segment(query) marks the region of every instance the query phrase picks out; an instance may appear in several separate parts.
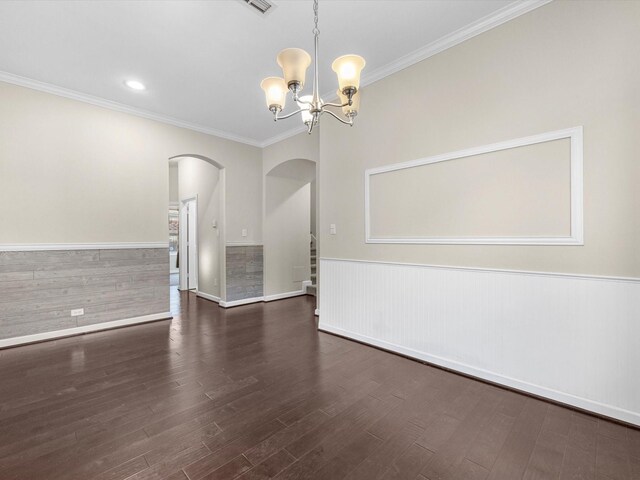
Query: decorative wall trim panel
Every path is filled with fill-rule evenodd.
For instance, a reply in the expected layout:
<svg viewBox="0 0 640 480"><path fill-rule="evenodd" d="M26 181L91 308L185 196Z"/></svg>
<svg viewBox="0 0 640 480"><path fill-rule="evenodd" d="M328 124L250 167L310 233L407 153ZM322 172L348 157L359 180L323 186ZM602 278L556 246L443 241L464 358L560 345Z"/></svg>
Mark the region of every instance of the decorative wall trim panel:
<svg viewBox="0 0 640 480"><path fill-rule="evenodd" d="M29 250L0 252L0 339L9 339L58 332L68 335L78 332L89 331L93 328L102 329L100 325L135 318L146 318L150 315L165 315L169 308L169 259L168 248L113 248L113 243L106 249L47 250L33 251ZM83 309L83 313L72 317L72 310Z"/></svg>
<svg viewBox="0 0 640 480"><path fill-rule="evenodd" d="M572 128L521 138L415 160L383 166L366 170L364 174L365 196L364 202L365 208L365 243L397 244L497 244L520 245L584 245L583 220L583 130L580 126ZM570 206L570 236L535 236L491 237L487 236L479 237L468 236L462 237L374 237L371 232L371 176L448 161L459 159L526 146L548 142L561 139L570 139L570 167Z"/></svg>
<svg viewBox="0 0 640 480"><path fill-rule="evenodd" d="M65 243L43 244L0 244L0 252L7 251L41 251L64 250L89 250L112 249L140 249L163 248L167 249L169 245L168 242L134 242L122 243L114 242L112 243Z"/></svg>
<svg viewBox="0 0 640 480"><path fill-rule="evenodd" d="M613 278L589 276L414 265L322 258L322 264L319 329L348 337L425 361L640 426L640 354L640 279Z"/></svg>
<svg viewBox="0 0 640 480"><path fill-rule="evenodd" d="M0 348L4 348L33 343L49 340L105 330L156 321L173 319L170 312L159 313L95 324L36 334L34 334L0 340Z"/></svg>

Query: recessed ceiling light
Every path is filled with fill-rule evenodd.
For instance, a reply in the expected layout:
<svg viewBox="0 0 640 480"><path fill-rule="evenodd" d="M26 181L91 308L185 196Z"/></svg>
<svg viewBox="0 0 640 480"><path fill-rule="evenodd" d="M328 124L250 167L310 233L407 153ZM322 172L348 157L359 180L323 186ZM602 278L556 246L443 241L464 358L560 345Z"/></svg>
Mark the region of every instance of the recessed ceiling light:
<svg viewBox="0 0 640 480"><path fill-rule="evenodd" d="M146 89L145 85L142 83L136 80L128 80L124 82L126 86L134 90L136 90L141 91Z"/></svg>

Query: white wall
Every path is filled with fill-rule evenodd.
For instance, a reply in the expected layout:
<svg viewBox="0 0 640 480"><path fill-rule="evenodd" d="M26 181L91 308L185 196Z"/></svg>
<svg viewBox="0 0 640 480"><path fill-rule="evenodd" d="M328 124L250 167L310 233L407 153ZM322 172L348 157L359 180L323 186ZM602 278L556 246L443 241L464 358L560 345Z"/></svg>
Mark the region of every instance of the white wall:
<svg viewBox="0 0 640 480"><path fill-rule="evenodd" d="M320 238L321 246L319 327L424 359L640 424L640 396L638 390L640 338L639 326L640 230L640 164L638 160L640 113L639 1L579 2L555 1L363 88L360 114L353 129L325 120L320 135ZM366 169L582 125L584 129L584 246L416 245L365 244L364 226L364 173ZM632 277L631 281L566 279L553 274L585 274L598 276ZM451 273L430 266L484 267L489 273ZM329 235L329 224L337 224L337 235ZM345 259L362 260L365 264L344 264ZM503 277L500 269L521 271ZM532 277L527 271L553 272ZM386 262L384 267L373 266L365 262Z"/></svg>
<svg viewBox="0 0 640 480"><path fill-rule="evenodd" d="M197 196L198 257L198 291L220 298L222 279L222 254L221 243L224 237L224 232L222 218L222 190L220 170L211 164L201 159L189 157L179 159L178 163L179 175L179 196L181 200ZM186 263L186 258L182 254L180 261ZM213 228L213 221L217 222L218 228Z"/></svg>
<svg viewBox="0 0 640 480"><path fill-rule="evenodd" d="M242 240L241 231L245 227L254 241L262 241L262 156L258 148L22 87L0 83L0 203L11 206L20 198L20 208L5 208L2 212L2 224L12 227L0 229L0 244L48 243L135 242L167 242L168 158L183 154L199 154L216 160L226 167L228 240Z"/></svg>

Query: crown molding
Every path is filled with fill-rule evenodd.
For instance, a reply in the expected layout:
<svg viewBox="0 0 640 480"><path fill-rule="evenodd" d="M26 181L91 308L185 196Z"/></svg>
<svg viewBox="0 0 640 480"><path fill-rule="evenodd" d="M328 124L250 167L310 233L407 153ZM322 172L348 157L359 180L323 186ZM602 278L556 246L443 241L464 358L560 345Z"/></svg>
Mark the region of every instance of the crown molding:
<svg viewBox="0 0 640 480"><path fill-rule="evenodd" d="M44 92L101 107L175 126L233 141L257 147L261 147L261 142L249 138L191 123L175 118L133 107L127 105L51 84L9 73L9 72L0 71L0 81Z"/></svg>
<svg viewBox="0 0 640 480"><path fill-rule="evenodd" d="M554 0L523 0L514 2L500 9L437 40L403 56L390 63L368 73L363 73L361 80L361 86L366 86L411 66L474 37L549 3ZM268 146L295 135L307 129L298 127L268 139L261 143L262 148ZM337 98L335 91L324 93L321 97L330 102Z"/></svg>
<svg viewBox="0 0 640 480"><path fill-rule="evenodd" d="M0 81L56 95L113 110L206 134L256 147L264 148L307 130L303 124L262 141L237 135L170 117L58 86L6 72L0 71ZM403 56L384 66L362 76L361 85L366 86L404 69L489 30L551 2L553 0L523 0L514 2L462 28L408 54ZM329 92L321 96L329 101L336 98L335 92Z"/></svg>
<svg viewBox="0 0 640 480"><path fill-rule="evenodd" d="M507 22L551 2L553 0L524 0L514 2L500 9L495 12L444 36L439 39L397 59L389 64L363 75L361 84L366 86L422 61L426 59Z"/></svg>
<svg viewBox="0 0 640 480"><path fill-rule="evenodd" d="M262 148L264 148L299 134L302 133L307 132L307 126L303 124L288 130L282 133L272 137L271 137L258 145ZM323 96L323 98L328 98L327 96Z"/></svg>

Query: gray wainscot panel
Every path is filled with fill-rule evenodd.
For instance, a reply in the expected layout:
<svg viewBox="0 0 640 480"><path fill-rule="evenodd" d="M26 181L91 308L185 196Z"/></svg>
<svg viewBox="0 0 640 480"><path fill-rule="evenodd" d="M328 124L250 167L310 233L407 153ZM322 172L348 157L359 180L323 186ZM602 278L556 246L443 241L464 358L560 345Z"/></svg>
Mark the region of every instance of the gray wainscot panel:
<svg viewBox="0 0 640 480"><path fill-rule="evenodd" d="M131 249L97 250L13 251L0 253L0 339L43 333L160 313L169 312L169 259L168 248L135 248ZM70 310L84 308L84 315L72 317Z"/></svg>
<svg viewBox="0 0 640 480"><path fill-rule="evenodd" d="M263 296L263 246L226 246L226 268L227 300L228 302Z"/></svg>

